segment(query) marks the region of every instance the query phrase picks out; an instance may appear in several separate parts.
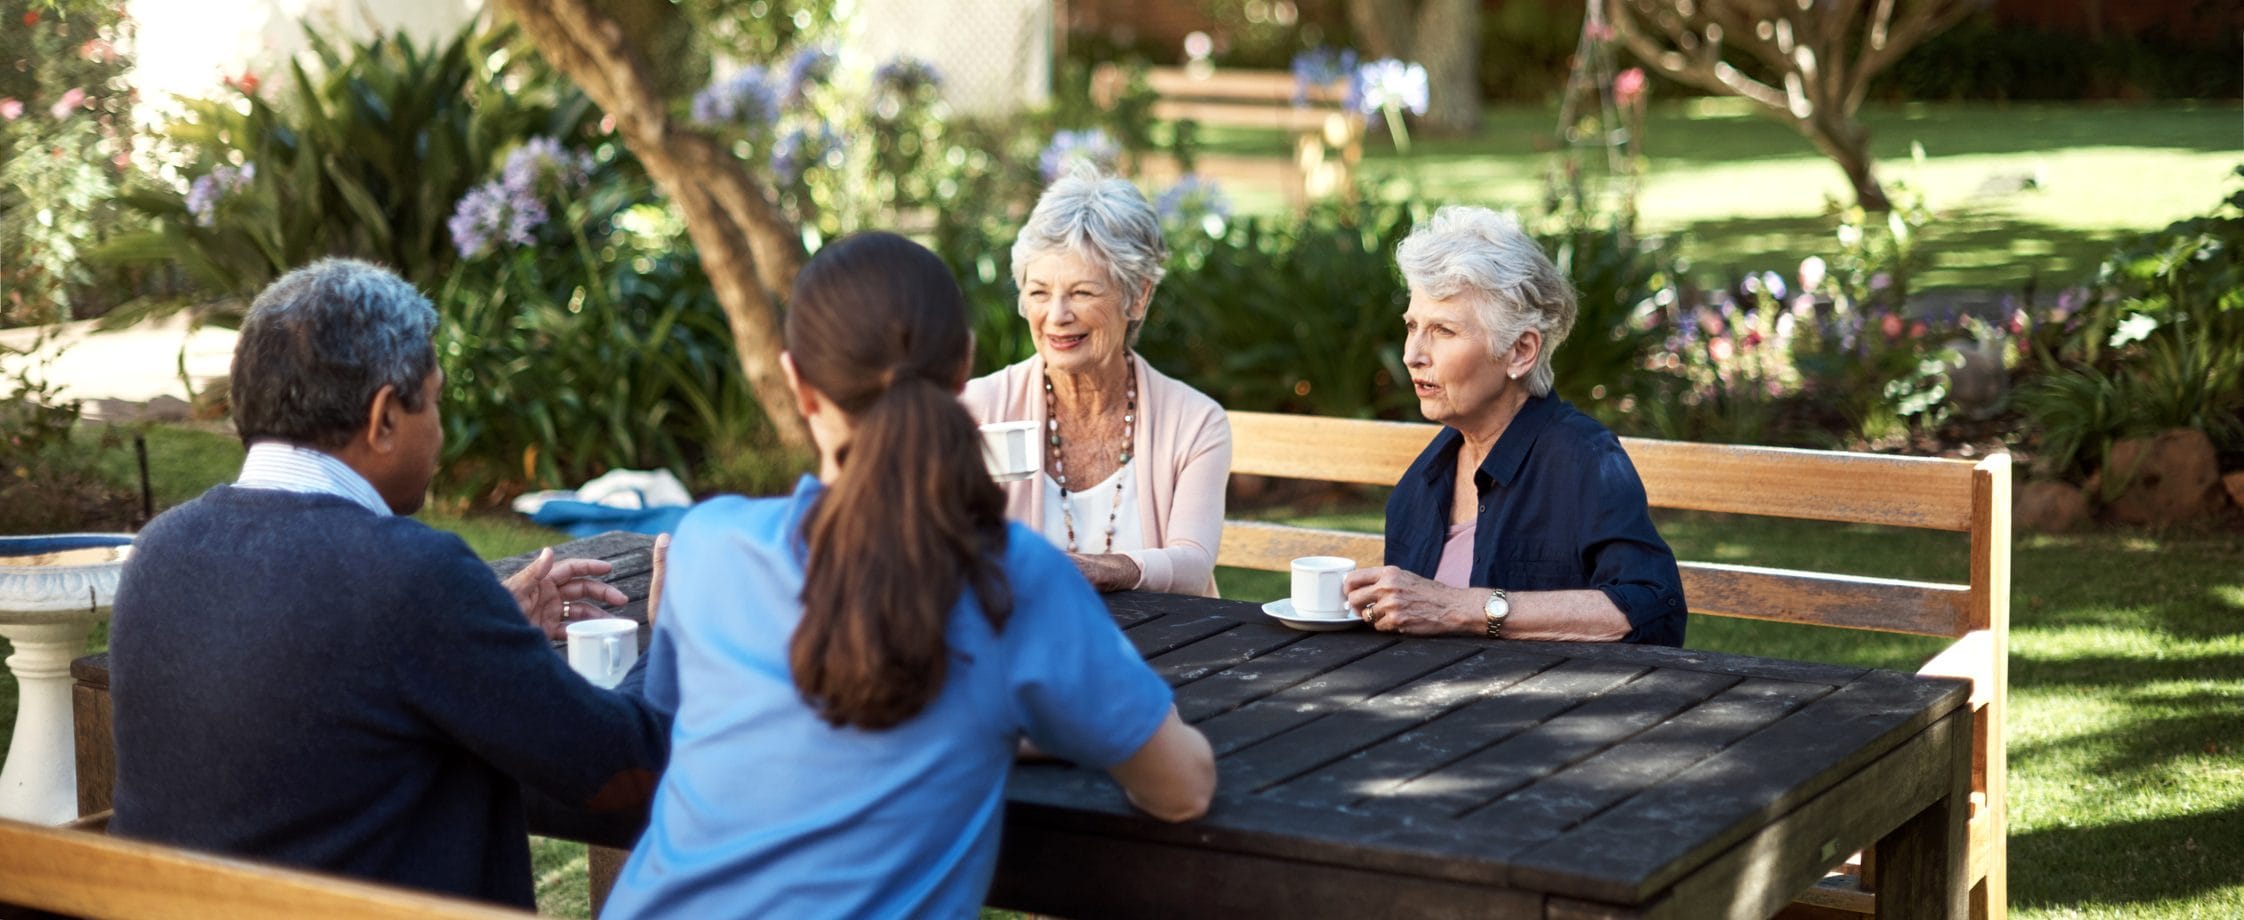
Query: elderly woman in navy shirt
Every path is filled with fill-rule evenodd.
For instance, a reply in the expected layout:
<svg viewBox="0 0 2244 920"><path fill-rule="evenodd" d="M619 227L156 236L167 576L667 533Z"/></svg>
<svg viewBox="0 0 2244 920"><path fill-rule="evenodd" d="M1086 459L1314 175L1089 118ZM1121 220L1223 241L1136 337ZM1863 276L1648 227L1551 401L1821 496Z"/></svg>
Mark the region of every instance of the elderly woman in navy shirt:
<svg viewBox="0 0 2244 920"><path fill-rule="evenodd" d="M1346 578L1349 605L1377 629L1417 635L1476 635L1512 639L1636 642L1680 646L1687 615L1674 555L1650 522L1643 484L1614 434L1552 394L1551 356L1576 321L1576 300L1569 283L1512 218L1481 208L1447 207L1400 245L1396 258L1410 289L1404 358L1423 415L1444 426L1398 482L1386 509L1386 565L1357 570Z"/></svg>

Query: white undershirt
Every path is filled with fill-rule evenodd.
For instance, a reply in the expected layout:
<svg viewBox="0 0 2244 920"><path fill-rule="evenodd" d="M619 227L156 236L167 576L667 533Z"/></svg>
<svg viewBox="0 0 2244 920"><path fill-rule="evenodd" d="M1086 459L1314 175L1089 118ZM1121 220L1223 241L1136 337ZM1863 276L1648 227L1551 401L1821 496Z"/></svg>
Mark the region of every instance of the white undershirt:
<svg viewBox="0 0 2244 920"><path fill-rule="evenodd" d="M1066 550L1068 530L1060 502L1066 501L1073 518L1078 553L1090 554L1108 552L1105 531L1110 516L1114 518L1115 531L1111 553L1146 548L1141 523L1137 518L1136 485L1131 465L1125 464L1107 479L1082 491L1063 494L1059 484L1047 472L1038 476L1044 495L1044 513L1040 531L1056 546ZM1119 497L1116 488L1118 477L1121 486Z"/></svg>

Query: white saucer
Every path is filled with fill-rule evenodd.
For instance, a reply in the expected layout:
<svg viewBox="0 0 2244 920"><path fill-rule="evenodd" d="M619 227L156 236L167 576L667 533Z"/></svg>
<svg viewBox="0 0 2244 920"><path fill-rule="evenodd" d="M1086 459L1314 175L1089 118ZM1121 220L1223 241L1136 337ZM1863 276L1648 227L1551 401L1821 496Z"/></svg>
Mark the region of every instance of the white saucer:
<svg viewBox="0 0 2244 920"><path fill-rule="evenodd" d="M1363 625L1363 620L1351 613L1306 615L1296 613L1290 598L1283 598L1262 604L1262 610L1268 615L1295 629L1307 631L1335 631Z"/></svg>

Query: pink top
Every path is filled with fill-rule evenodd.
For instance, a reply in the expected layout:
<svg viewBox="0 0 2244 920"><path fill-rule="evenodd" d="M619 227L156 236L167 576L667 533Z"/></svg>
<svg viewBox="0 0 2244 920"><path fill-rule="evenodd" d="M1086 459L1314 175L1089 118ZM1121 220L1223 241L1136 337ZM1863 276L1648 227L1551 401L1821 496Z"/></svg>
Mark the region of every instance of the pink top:
<svg viewBox="0 0 2244 920"><path fill-rule="evenodd" d="M1435 582L1454 587L1469 587L1475 544L1475 531L1477 520L1468 521L1450 526L1434 576Z"/></svg>
<svg viewBox="0 0 2244 920"><path fill-rule="evenodd" d="M1232 447L1226 413L1214 400L1183 383L1154 370L1139 356L1131 355L1137 366L1139 407L1130 466L1135 472L1135 501L1121 513L1136 515L1147 548L1122 552L1137 564L1142 573L1136 589L1216 597L1213 569L1221 538ZM1035 420L1043 433L1047 426L1041 356L1036 356L968 382L960 399L979 424L1011 420ZM1007 517L1039 529L1045 519L1043 476L1000 484L1007 496ZM1045 533L1058 546L1065 534Z"/></svg>

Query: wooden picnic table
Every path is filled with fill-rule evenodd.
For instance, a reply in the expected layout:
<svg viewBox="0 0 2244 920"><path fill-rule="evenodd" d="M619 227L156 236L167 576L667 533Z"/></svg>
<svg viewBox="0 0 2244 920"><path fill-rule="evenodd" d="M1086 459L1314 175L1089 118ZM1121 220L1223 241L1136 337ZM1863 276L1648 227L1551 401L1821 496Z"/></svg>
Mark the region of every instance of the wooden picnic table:
<svg viewBox="0 0 2244 920"><path fill-rule="evenodd" d="M1367 630L1299 633L1265 617L1255 603L1125 591L1106 598L1125 634L1175 691L1180 713L1207 734L1219 757L1219 792L1206 819L1174 826L1136 814L1104 772L1053 763L1021 765L1011 781L1003 848L990 904L1069 917L1201 916L1767 917L1856 851L1873 850L1880 916L1947 917L1965 913L1964 842L1972 727L1965 683L1893 672L1656 647L1401 637ZM89 812L108 806L107 663L97 655L77 662L81 804ZM611 534L562 546L562 555L609 558L642 620L648 537ZM493 566L509 572L524 556Z"/></svg>

